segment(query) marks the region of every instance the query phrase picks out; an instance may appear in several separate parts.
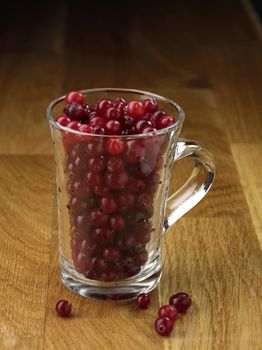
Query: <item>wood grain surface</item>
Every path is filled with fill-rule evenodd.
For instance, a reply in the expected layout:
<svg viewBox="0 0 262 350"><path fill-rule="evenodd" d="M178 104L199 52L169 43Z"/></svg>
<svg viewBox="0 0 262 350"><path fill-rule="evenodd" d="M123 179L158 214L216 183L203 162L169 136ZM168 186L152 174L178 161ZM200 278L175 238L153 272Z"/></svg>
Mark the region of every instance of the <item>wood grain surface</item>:
<svg viewBox="0 0 262 350"><path fill-rule="evenodd" d="M244 6L238 0L222 1L176 1L154 2L134 0L126 3L49 0L41 3L4 3L0 15L0 234L0 349L34 350L39 349L138 350L210 350L260 350L262 346L262 221L261 217L262 205L262 107L261 102L262 80L262 42ZM181 137L198 140L207 146L214 155L217 166L217 176L214 186L206 198L178 222L163 239L164 261L163 277L158 288L152 294L152 301L149 310L138 311L133 303L96 302L72 294L61 284L58 267L58 240L54 166L51 139L45 115L46 106L50 100L70 90L104 86L139 88L158 93L177 101L186 110L186 118ZM191 309L177 322L175 330L169 338L162 338L156 335L153 325L159 305L166 304L171 293L187 290L192 296L193 302ZM182 184L189 174L192 165L188 160L175 163L170 192ZM68 319L58 318L53 310L57 300L62 298L69 299L73 306L73 315Z"/></svg>

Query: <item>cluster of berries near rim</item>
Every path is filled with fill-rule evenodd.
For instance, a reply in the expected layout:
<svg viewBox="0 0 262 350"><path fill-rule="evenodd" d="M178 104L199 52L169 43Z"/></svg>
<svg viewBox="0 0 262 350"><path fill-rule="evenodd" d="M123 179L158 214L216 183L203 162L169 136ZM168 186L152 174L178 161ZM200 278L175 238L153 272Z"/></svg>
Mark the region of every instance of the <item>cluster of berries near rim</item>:
<svg viewBox="0 0 262 350"><path fill-rule="evenodd" d="M63 111L63 115L59 116L56 120L60 125L82 132L103 135L130 135L153 132L157 130L166 128L175 123L176 120L159 108L156 100L151 98L140 101L135 100L128 102L123 98L119 97L112 101L109 99L103 99L97 102L95 105L89 106L85 104L84 97L80 92L72 91L66 95L65 100L66 105Z"/></svg>

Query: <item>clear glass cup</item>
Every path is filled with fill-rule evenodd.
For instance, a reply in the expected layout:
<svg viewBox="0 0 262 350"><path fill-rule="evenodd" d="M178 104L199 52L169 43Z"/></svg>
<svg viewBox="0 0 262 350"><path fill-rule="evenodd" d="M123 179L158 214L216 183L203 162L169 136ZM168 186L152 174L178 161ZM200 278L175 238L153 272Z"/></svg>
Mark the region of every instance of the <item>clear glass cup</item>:
<svg viewBox="0 0 262 350"><path fill-rule="evenodd" d="M100 99L108 98L112 100L120 96L128 101L152 98L156 99L160 109L164 110L177 121L165 129L145 134L114 136L87 134L61 126L55 120L62 112L65 105L64 96L53 101L46 111L53 139L55 157L58 205L59 243L60 268L62 281L69 289L83 296L99 299L124 300L135 298L139 293L152 291L157 285L161 277L161 239L171 225L200 201L207 193L213 183L215 172L214 160L209 152L196 142L188 140L177 140L184 120L184 112L178 104L166 98L151 93L135 90L106 88L104 89L92 89L81 91L88 105L94 104ZM185 157L192 157L194 162L193 172L185 184L168 198L169 185L174 162ZM108 147L114 143L123 150L112 161L112 154L108 153Z"/></svg>

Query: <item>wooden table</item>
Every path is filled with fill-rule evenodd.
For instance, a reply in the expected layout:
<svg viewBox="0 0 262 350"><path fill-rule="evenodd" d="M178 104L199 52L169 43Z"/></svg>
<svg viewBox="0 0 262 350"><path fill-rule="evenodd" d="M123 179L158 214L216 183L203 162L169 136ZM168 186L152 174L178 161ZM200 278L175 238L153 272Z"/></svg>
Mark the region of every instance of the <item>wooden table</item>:
<svg viewBox="0 0 262 350"><path fill-rule="evenodd" d="M262 349L261 279L262 209L262 48L261 37L243 4L235 0L218 2L200 1L141 2L133 0L131 4L76 1L50 1L31 4L10 2L1 7L0 34L0 126L0 261L1 265L0 304L0 349L91 349L141 349L145 350L164 349ZM86 300L71 293L60 282L58 267L58 245L55 182L51 140L45 114L46 106L50 100L70 90L102 86L138 88L155 92L175 100L183 106L186 112L186 120L181 136L200 140L214 153L217 166L217 177L213 187L206 199L178 222L163 239L164 257L163 277L159 286L152 294L152 303L147 311L138 311L133 303L115 303ZM189 312L179 320L171 338L162 338L156 335L153 326L158 307L167 302L170 295L179 291L187 291L192 295L193 305ZM73 315L69 320L56 317L53 306L61 298L67 298L73 305ZM183 182L188 174L189 164L183 161L177 165L172 186Z"/></svg>

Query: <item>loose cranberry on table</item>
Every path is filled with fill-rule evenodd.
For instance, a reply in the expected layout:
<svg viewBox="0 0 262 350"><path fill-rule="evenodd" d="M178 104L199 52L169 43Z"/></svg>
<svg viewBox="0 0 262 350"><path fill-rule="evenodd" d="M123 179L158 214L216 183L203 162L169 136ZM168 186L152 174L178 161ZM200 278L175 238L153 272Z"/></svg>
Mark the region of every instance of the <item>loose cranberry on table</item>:
<svg viewBox="0 0 262 350"><path fill-rule="evenodd" d="M175 294L170 297L169 302L170 305L174 306L179 313L185 313L187 310L191 305L192 301L190 297L187 293L183 292L182 292Z"/></svg>
<svg viewBox="0 0 262 350"><path fill-rule="evenodd" d="M161 307L158 312L158 316L161 318L162 317L168 317L173 321L175 322L177 320L179 316L178 312L174 306L170 305L165 305Z"/></svg>
<svg viewBox="0 0 262 350"><path fill-rule="evenodd" d="M150 295L146 293L142 293L138 295L137 300L137 304L139 308L144 309L148 308L148 307L150 303Z"/></svg>
<svg viewBox="0 0 262 350"><path fill-rule="evenodd" d="M67 300L61 300L57 302L55 309L58 315L62 317L67 317L69 316L71 312L72 306Z"/></svg>
<svg viewBox="0 0 262 350"><path fill-rule="evenodd" d="M155 329L158 334L162 336L169 336L171 333L174 327L174 321L173 321L168 317L159 317L155 322Z"/></svg>

